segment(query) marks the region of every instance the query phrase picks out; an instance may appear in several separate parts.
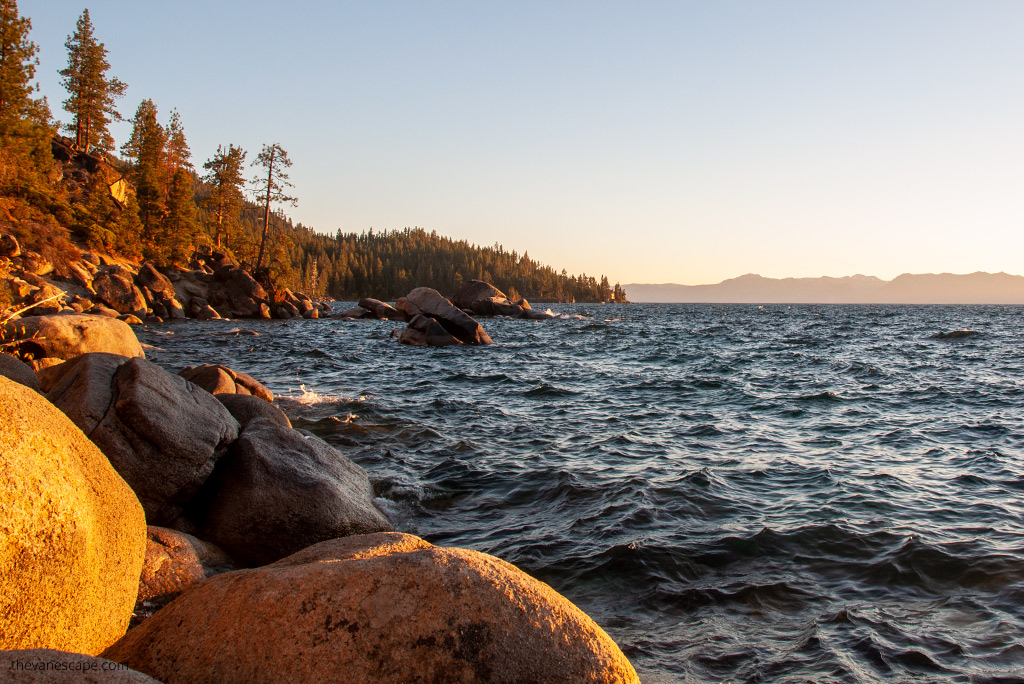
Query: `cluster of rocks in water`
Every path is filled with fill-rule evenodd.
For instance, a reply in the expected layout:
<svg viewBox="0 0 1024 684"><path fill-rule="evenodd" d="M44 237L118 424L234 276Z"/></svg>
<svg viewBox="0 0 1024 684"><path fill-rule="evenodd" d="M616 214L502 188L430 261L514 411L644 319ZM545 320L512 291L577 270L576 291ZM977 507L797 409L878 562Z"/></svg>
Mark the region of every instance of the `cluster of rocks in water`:
<svg viewBox="0 0 1024 684"><path fill-rule="evenodd" d="M33 317L49 361L37 370L13 357L0 354L0 531L0 650L11 681L69 681L67 673L90 673L94 681L170 682L353 681L637 681L636 673L618 647L591 619L552 589L497 558L469 550L439 547L397 531L376 504L367 472L323 440L293 427L268 390L254 378L225 366L203 365L172 373L149 361L129 325L112 317L78 314ZM418 308L409 325L443 304L420 292L403 306ZM457 340L490 341L482 329L463 322ZM112 671L106 659L132 668Z"/></svg>
<svg viewBox="0 0 1024 684"><path fill-rule="evenodd" d="M474 316L502 316L534 320L552 319L551 314L534 310L525 299L514 301L489 283L473 279L462 286L450 301L433 288L418 287L392 305L375 298L364 298L352 309L334 313L330 304L287 289L270 294L247 270L231 262L223 252L196 252L191 259L192 270L158 269L147 263L140 265L84 252L81 259L54 265L35 252L23 252L14 236L0 234L0 272L8 272L7 282L15 309L23 310L27 317L82 313L120 319L130 324L189 318L204 320L248 318L313 319L328 317L350 320L380 319L407 323L407 327L393 332L399 343L424 346L479 345L493 342ZM47 357L30 345L21 350L39 360Z"/></svg>

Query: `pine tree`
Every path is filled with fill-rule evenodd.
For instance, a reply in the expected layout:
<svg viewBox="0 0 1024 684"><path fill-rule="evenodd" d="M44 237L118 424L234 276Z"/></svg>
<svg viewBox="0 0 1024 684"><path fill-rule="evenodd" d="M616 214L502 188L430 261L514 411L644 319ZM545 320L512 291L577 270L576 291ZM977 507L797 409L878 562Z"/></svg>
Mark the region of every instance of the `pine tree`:
<svg viewBox="0 0 1024 684"><path fill-rule="evenodd" d="M27 18L19 16L16 0L0 0L0 125L26 117L38 104L31 98L36 89L32 81L38 61L36 55L38 48L28 37L32 22Z"/></svg>
<svg viewBox="0 0 1024 684"><path fill-rule="evenodd" d="M66 127L75 134L77 147L87 152L93 146L107 151L114 145L107 127L112 120L122 120L115 107L116 100L123 96L126 85L117 78L106 76L110 66L106 59L107 51L104 44L96 41L88 10L86 8L77 22L75 33L67 39L65 45L68 51L68 64L60 73L63 85L71 96L64 102L64 109L74 117L74 122Z"/></svg>
<svg viewBox="0 0 1024 684"><path fill-rule="evenodd" d="M179 112L175 108L171 113L170 119L166 131L166 163L173 172L180 168L192 169L191 153L186 140Z"/></svg>
<svg viewBox="0 0 1024 684"><path fill-rule="evenodd" d="M244 199L242 192L244 180L242 174L243 165L247 152L230 144L226 150L219 145L215 155L202 166L209 172L202 179L212 186L208 203L212 210L213 218L212 232L215 244L218 248L222 246L222 237L225 246L229 246L238 222L239 215Z"/></svg>
<svg viewBox="0 0 1024 684"><path fill-rule="evenodd" d="M295 206L298 199L285 195L285 189L293 186L288 180L288 175L284 170L292 165L286 151L277 142L270 145L264 145L260 153L251 165L262 167L265 171L252 179L253 185L257 188L260 195L264 197L264 215L262 235L255 267L257 271L262 268L265 256L270 224L272 203L287 203Z"/></svg>
<svg viewBox="0 0 1024 684"><path fill-rule="evenodd" d="M192 176L184 167L179 167L173 174L167 201L166 216L163 222L160 261L167 265L184 261L188 255L188 248L192 243L197 229L196 208L193 198L194 194Z"/></svg>
<svg viewBox="0 0 1024 684"><path fill-rule="evenodd" d="M156 249L160 222L165 212L165 193L171 182L166 171L165 157L166 133L157 118L158 114L157 107L150 98L141 102L132 121L133 126L131 136L120 151L132 164L131 177L135 185L144 242L151 249Z"/></svg>

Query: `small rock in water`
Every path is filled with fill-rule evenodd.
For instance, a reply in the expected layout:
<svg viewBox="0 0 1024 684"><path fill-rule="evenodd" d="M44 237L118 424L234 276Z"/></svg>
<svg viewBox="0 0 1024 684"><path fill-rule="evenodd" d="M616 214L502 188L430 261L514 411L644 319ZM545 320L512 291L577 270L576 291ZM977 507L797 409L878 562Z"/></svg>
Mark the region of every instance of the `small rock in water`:
<svg viewBox="0 0 1024 684"><path fill-rule="evenodd" d="M981 332L966 329L942 333L938 333L932 336L932 339L945 340L952 340L965 339L980 336Z"/></svg>

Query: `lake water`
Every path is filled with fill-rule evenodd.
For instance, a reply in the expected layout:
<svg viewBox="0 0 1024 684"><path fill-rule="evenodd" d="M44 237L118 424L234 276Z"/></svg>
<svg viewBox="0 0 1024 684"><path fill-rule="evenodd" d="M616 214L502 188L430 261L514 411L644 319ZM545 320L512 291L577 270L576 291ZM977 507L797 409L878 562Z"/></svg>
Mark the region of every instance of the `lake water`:
<svg viewBox="0 0 1024 684"><path fill-rule="evenodd" d="M553 308L564 317L550 321L482 320L495 346L433 349L399 346L388 334L401 325L384 321L196 322L150 326L139 338L158 347L147 355L172 370L201 363L221 363L253 375L276 393L295 426L314 432L366 468L395 527L441 545L466 547L497 555L553 586L593 617L624 649L645 682L1023 682L1024 661L1024 307L959 307L719 305L566 305ZM934 335L967 328L980 334L941 339ZM260 336L226 334L239 326Z"/></svg>

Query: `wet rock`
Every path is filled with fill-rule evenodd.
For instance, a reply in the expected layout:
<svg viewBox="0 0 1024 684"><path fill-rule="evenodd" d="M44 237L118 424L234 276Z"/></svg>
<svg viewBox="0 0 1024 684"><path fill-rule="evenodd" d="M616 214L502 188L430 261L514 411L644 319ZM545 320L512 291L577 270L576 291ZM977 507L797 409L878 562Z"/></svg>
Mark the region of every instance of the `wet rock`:
<svg viewBox="0 0 1024 684"><path fill-rule="evenodd" d="M980 336L981 332L966 329L934 334L931 339L944 340L959 340L968 339Z"/></svg>
<svg viewBox="0 0 1024 684"><path fill-rule="evenodd" d="M471 309L474 302L481 300L489 300L495 298L507 300L507 296L491 284L481 280L474 279L463 284L452 297L452 303L460 309Z"/></svg>
<svg viewBox="0 0 1024 684"><path fill-rule="evenodd" d="M160 684L155 679L106 659L58 650L37 648L33 649L0 651L0 666L5 674L5 681L15 684Z"/></svg>
<svg viewBox="0 0 1024 684"><path fill-rule="evenodd" d="M398 337L399 343L416 346L433 346L438 347L463 344L460 340L451 335L442 325L435 320L421 314L416 314L410 321L407 328L401 331Z"/></svg>
<svg viewBox="0 0 1024 684"><path fill-rule="evenodd" d="M457 308L453 304L434 289L421 287L410 292L406 299L408 303L414 305L420 312L436 320L452 335L466 344L480 345L493 343L491 339L478 322Z"/></svg>
<svg viewBox="0 0 1024 684"><path fill-rule="evenodd" d="M69 359L87 352L107 352L133 357L144 357L143 350L130 326L122 321L101 316L78 314L64 314L53 316L30 317L5 325L4 330L9 339L21 340L18 346L19 351L32 354L35 359L50 357L61 359Z"/></svg>
<svg viewBox="0 0 1024 684"><path fill-rule="evenodd" d="M596 623L561 595L502 560L475 551L437 547L407 534L376 534L326 541L266 567L217 576L201 583L114 645L103 655L161 679L218 682L343 680L357 682L639 682L636 672L618 647Z"/></svg>
<svg viewBox="0 0 1024 684"><path fill-rule="evenodd" d="M216 397L239 423L243 431L255 418L264 418L287 428L292 427L289 419L279 407L260 397L242 394L218 393Z"/></svg>
<svg viewBox="0 0 1024 684"><path fill-rule="evenodd" d="M2 541L0 545L0 648L9 649L47 647L96 655L125 633L134 603L145 547L145 520L136 497L93 443L60 411L35 392L6 378L0 378L0 498Z"/></svg>
<svg viewBox="0 0 1024 684"><path fill-rule="evenodd" d="M142 325L143 321L136 316L132 314L123 314L117 318L121 320L130 325Z"/></svg>
<svg viewBox="0 0 1024 684"><path fill-rule="evenodd" d="M365 309L357 306L335 315L335 318L360 320L361 319L367 319L373 317L371 313Z"/></svg>
<svg viewBox="0 0 1024 684"><path fill-rule="evenodd" d="M373 503L373 491L365 471L321 440L307 437L264 419L251 421L219 465L202 495L209 503L203 515L202 537L218 544L244 565L259 565L271 562L317 542L337 537L391 530L391 524Z"/></svg>
<svg viewBox="0 0 1024 684"><path fill-rule="evenodd" d="M250 394L272 403L274 398L273 393L252 377L244 373L239 372L222 365L205 365L194 367L190 367L180 371L179 375L205 389L212 394Z"/></svg>
<svg viewBox="0 0 1024 684"><path fill-rule="evenodd" d="M404 314L388 304L382 301L371 298L364 298L359 300L358 306L372 313L376 318L380 319L396 321L403 321L407 320Z"/></svg>

